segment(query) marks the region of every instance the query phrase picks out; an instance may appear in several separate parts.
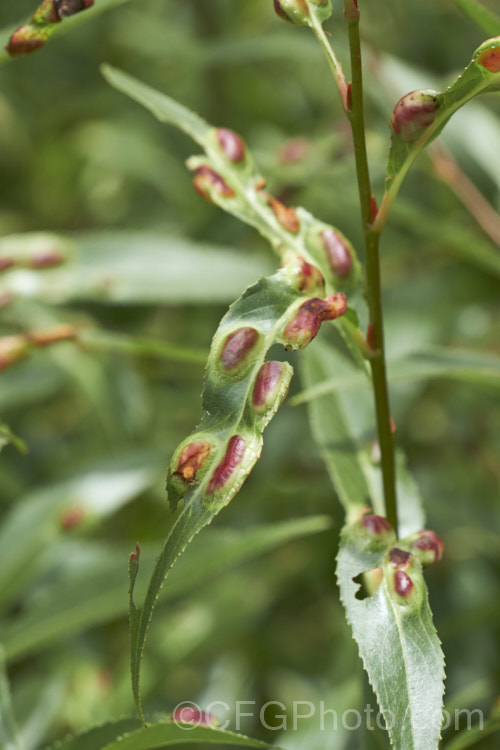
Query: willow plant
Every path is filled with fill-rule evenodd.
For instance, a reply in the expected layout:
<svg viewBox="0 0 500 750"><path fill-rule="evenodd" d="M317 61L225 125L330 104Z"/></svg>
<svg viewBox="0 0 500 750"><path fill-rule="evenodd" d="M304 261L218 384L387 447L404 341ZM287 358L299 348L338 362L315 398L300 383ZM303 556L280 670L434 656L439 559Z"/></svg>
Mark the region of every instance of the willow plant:
<svg viewBox="0 0 500 750"><path fill-rule="evenodd" d="M164 723L149 725L140 690L141 664L151 618L167 574L193 538L235 497L261 454L264 430L286 397L293 370L287 359L267 360L269 349L278 343L288 350L303 350L302 374L304 385L317 395L310 405L312 427L320 445L338 497L346 511L337 563L337 576L341 597L366 671L396 750L436 750L440 739L445 670L439 638L433 625L423 568L440 560L445 548L437 533L425 528L424 510L400 449L396 449L396 432L390 409L385 350L379 248L390 212L404 179L416 158L440 133L454 112L476 96L500 89L500 36L486 41L475 51L461 76L443 93L426 89L410 92L396 103L390 120L391 140L383 199L378 202L372 191L365 135L360 17L357 0L343 0L350 54L350 72L347 76L322 25L332 16L331 0L273 0L278 17L290 24L290 35L301 32L291 26L307 27L323 50L352 133L364 247L364 266L348 238L338 229L300 207L288 207L266 189L266 182L242 137L222 125L215 128L174 100L108 65L102 68L108 82L149 109L158 119L182 129L204 152L187 160L197 194L255 228L270 244L280 264L273 276L260 278L231 305L214 335L205 372L202 420L173 454L168 473L168 497L172 511L184 505L157 558L143 604L134 601L134 587L140 560L139 545L129 561L132 688L143 728L104 745L95 733L94 747L160 747L181 739L177 726ZM326 393L320 386L334 371L361 378L373 397L378 455L373 456L362 437L371 426L357 423L354 433L350 428L355 420L343 393ZM256 746L260 743L206 726L190 737L195 741ZM344 355L340 358L327 337L312 341L330 321L344 345ZM332 430L343 447L337 450L327 443ZM33 46L33 27L28 42Z"/></svg>

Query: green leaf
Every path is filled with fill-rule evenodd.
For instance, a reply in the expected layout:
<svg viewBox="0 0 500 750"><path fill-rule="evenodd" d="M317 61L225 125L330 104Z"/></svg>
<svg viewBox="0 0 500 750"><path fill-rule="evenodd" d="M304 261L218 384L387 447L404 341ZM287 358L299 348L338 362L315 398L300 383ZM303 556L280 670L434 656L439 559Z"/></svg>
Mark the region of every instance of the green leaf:
<svg viewBox="0 0 500 750"><path fill-rule="evenodd" d="M126 456L121 466L119 461L109 466L97 466L80 475L35 491L18 501L6 515L0 530L0 547L4 556L0 570L0 603L3 608L13 600L19 591L37 574L41 556L50 545L64 533L65 524L71 523L71 513L76 520L87 521L110 514L148 488L156 480L158 468L157 457L141 463Z"/></svg>
<svg viewBox="0 0 500 750"><path fill-rule="evenodd" d="M391 383L410 382L414 380L428 380L440 378L467 382L471 384L496 388L500 387L500 357L493 353L462 349L450 349L430 347L411 352L401 357L388 361L388 378ZM314 383L292 398L290 403L295 406L326 395L351 390L358 391L366 388L366 376L352 368L350 372L343 372L341 368L333 378L328 377L333 370L324 370L325 379L314 378Z"/></svg>
<svg viewBox="0 0 500 750"><path fill-rule="evenodd" d="M226 303L234 298L263 271L272 270L268 259L262 255L248 255L228 249L157 234L129 231L119 232L83 233L70 238L49 234L35 234L13 235L0 240L0 257L12 259L14 263L12 269L2 274L0 281L0 293L60 304L76 300L91 300L111 304L185 304ZM33 270L33 260L50 254L59 259L59 264L39 270Z"/></svg>
<svg viewBox="0 0 500 750"><path fill-rule="evenodd" d="M124 572L125 550L111 550L94 544L82 546L73 541L67 546L59 542L49 569L44 571L40 584L34 583L33 589L38 591L34 601L25 602L22 612L4 623L1 632L7 658L13 660L38 652L70 636L127 614L127 584ZM172 573L162 603L185 595L189 591L210 581L220 573L252 559L294 539L326 530L331 526L331 518L315 516L266 525L260 525L244 530L212 529L211 533L196 540L187 555L181 558ZM155 557L152 549L148 548L141 551L141 562L148 569L153 566ZM59 580L42 590L43 580L58 575Z"/></svg>
<svg viewBox="0 0 500 750"><path fill-rule="evenodd" d="M123 719L116 722L112 722L92 729L87 732L77 736L68 738L53 746L50 750L151 750L186 744L198 745L211 744L222 746L260 748L275 748L271 745L239 734L219 729L184 724L179 726L171 721L159 721L144 728L137 728L138 721L134 719Z"/></svg>
<svg viewBox="0 0 500 750"><path fill-rule="evenodd" d="M129 733L140 728L140 721L136 718L125 718L115 721L96 726L80 734L66 737L46 750L100 750L119 737Z"/></svg>
<svg viewBox="0 0 500 750"><path fill-rule="evenodd" d="M396 540L392 532L373 533L359 521L344 527L338 559L337 574L342 600L364 665L375 693L395 750L437 750L442 719L442 698L444 690L444 659L432 620L427 591L420 564L413 555L404 571L397 568L389 559L389 552ZM361 599L357 597L361 575L378 568L382 578L374 593ZM398 574L406 577L405 588L398 588L396 581ZM410 548L402 539L397 546L403 550Z"/></svg>
<svg viewBox="0 0 500 750"><path fill-rule="evenodd" d="M161 721L121 737L105 746L105 750L148 750L182 744L213 744L222 746L260 748L272 748L276 746L238 734L224 730L198 726L194 727L187 725L178 726L170 721Z"/></svg>
<svg viewBox="0 0 500 750"><path fill-rule="evenodd" d="M354 518L361 508L371 505L377 514L385 515L380 464L373 457L373 447L376 436L372 402L373 398L369 379L359 371L351 358L339 347L334 347L321 340L302 354L301 375L306 390L294 399L294 403L305 401L307 397L311 430L336 490L349 518ZM397 487L401 534L407 535L424 527L424 514L418 489L408 470L402 453L397 452ZM328 379L332 372L336 373L334 381Z"/></svg>
<svg viewBox="0 0 500 750"><path fill-rule="evenodd" d="M493 711L491 716L483 723L482 718L477 726L472 727L462 731L445 745L444 750L468 750L468 748L473 747L492 735L500 732L500 712L497 707Z"/></svg>
<svg viewBox="0 0 500 750"><path fill-rule="evenodd" d="M453 0L480 28L486 33L492 36L496 36L500 34L500 17L490 9L486 7L478 0Z"/></svg>
<svg viewBox="0 0 500 750"><path fill-rule="evenodd" d="M210 128L207 122L187 108L164 94L139 81L126 73L105 63L101 68L101 72L109 84L134 99L152 112L155 117L162 122L174 125L182 130L202 146L209 132Z"/></svg>
<svg viewBox="0 0 500 750"><path fill-rule="evenodd" d="M22 750L22 746L19 737L12 709L10 693L4 660L3 650L0 646L0 747L4 750Z"/></svg>
<svg viewBox="0 0 500 750"><path fill-rule="evenodd" d="M439 135L454 112L471 100L481 94L498 90L500 86L500 72L499 68L500 50L500 36L485 42L476 50L470 63L456 81L443 94L430 90L417 90L406 95L397 103L391 118L392 140L387 166L386 189L384 201L373 227L377 230L381 230L403 180L419 153Z"/></svg>
<svg viewBox="0 0 500 750"><path fill-rule="evenodd" d="M26 453L28 449L24 441L20 438L15 435L6 424L0 423L0 452L7 444L12 444L16 447L18 451L22 453Z"/></svg>

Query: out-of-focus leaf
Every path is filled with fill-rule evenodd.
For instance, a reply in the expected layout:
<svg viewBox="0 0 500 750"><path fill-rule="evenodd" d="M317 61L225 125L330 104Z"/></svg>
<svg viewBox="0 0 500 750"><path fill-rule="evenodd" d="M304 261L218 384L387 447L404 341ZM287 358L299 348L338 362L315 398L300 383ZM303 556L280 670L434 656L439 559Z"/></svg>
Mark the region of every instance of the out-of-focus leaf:
<svg viewBox="0 0 500 750"><path fill-rule="evenodd" d="M10 694L4 660L3 650L0 646L0 747L4 750L23 750L19 737L12 710Z"/></svg>
<svg viewBox="0 0 500 750"><path fill-rule="evenodd" d="M493 712L490 718L483 723L482 718L479 724L461 732L444 746L444 750L468 750L468 748L473 747L487 738L496 733L500 733L500 712L497 707Z"/></svg>
<svg viewBox="0 0 500 750"><path fill-rule="evenodd" d="M20 438L13 434L7 424L0 423L0 452L7 444L13 444L20 452L25 453L27 452L27 447L24 441Z"/></svg>
<svg viewBox="0 0 500 750"><path fill-rule="evenodd" d="M436 347L414 351L388 362L388 375L390 382L394 383L441 378L462 381L472 384L496 388L500 387L500 357L492 353L461 349L443 349ZM291 402L295 406L331 393L338 393L345 391L362 389L366 388L366 377L354 370L350 373L330 369L324 371L327 376L333 371L337 373L333 378L328 377L322 381L316 380L314 384L295 396Z"/></svg>
<svg viewBox="0 0 500 750"><path fill-rule="evenodd" d="M208 352L178 345L159 340L134 337L96 329L82 329L78 335L78 341L90 349L127 354L135 356L153 357L172 361L204 365L208 356Z"/></svg>
<svg viewBox="0 0 500 750"><path fill-rule="evenodd" d="M63 262L56 267L39 270L14 267L1 275L0 293L32 298L51 303L65 303L76 299L91 300L112 304L198 304L228 302L261 273L270 269L269 259L262 256L249 256L238 251L190 242L182 239L135 232L112 232L114 233L83 234L70 239L49 235L15 235L0 240L0 257L12 258L36 256L55 251L61 255Z"/></svg>
<svg viewBox="0 0 500 750"><path fill-rule="evenodd" d="M0 603L4 607L36 573L40 554L63 533L65 527L82 520L102 517L110 514L148 488L157 478L158 465L155 460L138 464L137 459L128 457L120 467L94 469L75 478L35 491L28 496L19 500L7 514L0 530L0 546L4 556L0 572Z"/></svg>
<svg viewBox="0 0 500 750"><path fill-rule="evenodd" d="M342 600L370 682L375 692L395 750L437 750L442 720L442 698L444 691L444 661L428 602L427 589L420 564L414 558L406 573L394 568L388 552L397 540L386 532L377 535L367 531L360 521L344 527L338 559L337 574ZM383 576L374 594L363 598L357 598L360 576L377 568ZM395 581L398 574L404 576L408 588L398 589Z"/></svg>
<svg viewBox="0 0 500 750"><path fill-rule="evenodd" d="M137 101L152 112L156 118L162 122L177 126L202 146L210 129L209 124L196 114L173 99L117 69L105 64L101 66L101 71L108 83Z"/></svg>
<svg viewBox="0 0 500 750"><path fill-rule="evenodd" d="M338 495L347 512L355 512L367 506L370 494L363 470L363 454L366 446L373 437L374 426L372 405L368 378L355 367L346 356L321 342L317 340L316 345L303 353L301 365L302 380L307 389L313 389L315 384L333 372L340 378L348 382L354 371L359 377L360 388L355 402L342 397L340 390L333 395L320 396L310 401L309 414L312 432Z"/></svg>
<svg viewBox="0 0 500 750"><path fill-rule="evenodd" d="M302 357L301 372L306 389L299 397L301 401L307 400L312 432L337 492L348 514L371 504L378 515L385 515L380 465L372 455L375 438L375 429L371 391L369 381L340 349L325 345L320 341L305 351ZM397 489L400 533L406 535L424 527L424 517L422 503L417 486L407 468L403 455L399 451L396 456L397 470ZM335 382L335 389L321 391L322 385ZM325 380L332 373L336 373L335 381Z"/></svg>
<svg viewBox="0 0 500 750"><path fill-rule="evenodd" d="M126 614L128 607L127 602L126 551L117 551L91 546L81 550L73 543L72 547L61 546L60 552L54 559L54 567L60 571L64 559L71 555L77 559L77 566L70 565L59 581L48 587L11 620L4 623L1 634L8 660L17 659L47 647L69 636ZM225 570L252 559L294 539L324 531L332 525L329 517L317 516L255 527L244 531L235 531L228 529L214 529L208 534L197 539L188 554L182 558L172 572L169 586L162 598L162 602L181 596ZM147 569L153 565L155 556L152 549L146 548L141 551L141 561ZM142 593L142 586L138 584L137 591Z"/></svg>
<svg viewBox="0 0 500 750"><path fill-rule="evenodd" d="M500 16L495 13L490 9L486 7L478 0L453 0L480 28L486 33L492 36L500 35Z"/></svg>

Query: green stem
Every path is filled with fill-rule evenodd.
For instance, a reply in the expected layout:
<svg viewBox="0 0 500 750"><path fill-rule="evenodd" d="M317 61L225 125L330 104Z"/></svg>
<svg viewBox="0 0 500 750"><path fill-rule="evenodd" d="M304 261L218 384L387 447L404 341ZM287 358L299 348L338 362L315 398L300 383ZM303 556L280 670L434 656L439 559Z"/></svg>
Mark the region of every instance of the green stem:
<svg viewBox="0 0 500 750"><path fill-rule="evenodd" d="M381 460L386 516L397 532L397 506L394 437L391 422L386 367L384 337L379 250L380 234L372 229L371 225L373 220L372 199L365 135L361 50L359 30L359 13L356 0L344 0L345 13L348 29L351 62L352 84L348 117L350 122L353 137L358 185L366 251L366 285L372 333L372 344L375 352L370 360L373 382L378 434L381 453Z"/></svg>

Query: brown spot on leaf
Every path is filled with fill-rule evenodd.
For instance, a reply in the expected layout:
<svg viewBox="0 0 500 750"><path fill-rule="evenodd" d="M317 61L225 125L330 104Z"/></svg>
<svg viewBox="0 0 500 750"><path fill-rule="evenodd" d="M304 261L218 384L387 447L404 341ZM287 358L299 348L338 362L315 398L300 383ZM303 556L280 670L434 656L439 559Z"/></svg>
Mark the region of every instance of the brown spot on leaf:
<svg viewBox="0 0 500 750"><path fill-rule="evenodd" d="M129 555L129 562L131 562L134 560L138 562L139 562L140 554L141 550L139 544L136 544L136 552Z"/></svg>
<svg viewBox="0 0 500 750"><path fill-rule="evenodd" d="M228 198L236 195L235 191L226 182L213 168L207 165L202 165L194 170L193 185L197 193L202 197L212 202L212 197L210 191L210 187L222 197Z"/></svg>
<svg viewBox="0 0 500 750"><path fill-rule="evenodd" d="M177 724L181 723L186 724L193 724L197 726L204 726L209 727L219 725L219 720L214 715L206 711L202 711L197 707L193 705L185 705L175 710L172 715L172 721Z"/></svg>
<svg viewBox="0 0 500 750"><path fill-rule="evenodd" d="M12 258L6 257L0 257L0 272L7 270L13 266L14 266L14 261Z"/></svg>
<svg viewBox="0 0 500 750"><path fill-rule="evenodd" d="M32 35L31 26L25 25L18 28L11 36L8 43L5 47L8 54L12 57L30 53L40 48L44 45L44 40L33 36Z"/></svg>
<svg viewBox="0 0 500 750"><path fill-rule="evenodd" d="M61 517L60 521L60 525L62 529L67 530L74 528L81 524L85 517L85 512L82 508L78 507L74 507L66 511Z"/></svg>
<svg viewBox="0 0 500 750"><path fill-rule="evenodd" d="M268 194L267 197L267 201L280 225L287 231L293 234L297 234L300 227L300 222L295 210L293 207L288 207L272 195Z"/></svg>
<svg viewBox="0 0 500 750"><path fill-rule="evenodd" d="M404 571L400 570L396 570L394 574L394 587L397 594L402 597L406 598L410 596L413 590L414 585L411 579Z"/></svg>
<svg viewBox="0 0 500 750"><path fill-rule="evenodd" d="M433 123L440 105L437 92L430 90L416 90L406 95L399 100L395 107L391 116L390 125L393 133L400 135L403 140L408 143L413 143L418 140L423 131Z"/></svg>
<svg viewBox="0 0 500 750"><path fill-rule="evenodd" d="M226 337L220 357L224 370L230 371L242 364L251 350L256 344L259 338L259 334L257 330L251 327L241 327Z"/></svg>
<svg viewBox="0 0 500 750"><path fill-rule="evenodd" d="M347 309L347 300L344 294L340 293L336 293L323 300L318 298L311 298L303 303L294 317L287 325L283 333L283 338L286 344L295 345L300 348L306 346L317 334L323 320L333 320L339 317L345 313Z"/></svg>
<svg viewBox="0 0 500 750"><path fill-rule="evenodd" d="M389 555L389 562L392 567L397 569L402 568L406 568L410 565L411 559L411 554L404 550L395 547L390 550Z"/></svg>
<svg viewBox="0 0 500 750"><path fill-rule="evenodd" d="M349 249L343 240L332 227L323 231L321 235L328 258L330 266L334 272L341 277L347 276L351 271L353 264L351 253Z"/></svg>
<svg viewBox="0 0 500 750"><path fill-rule="evenodd" d="M254 408L259 411L265 409L270 400L273 400L276 394L276 390L280 382L283 370L282 363L275 361L268 361L260 369L254 385L252 400Z"/></svg>
<svg viewBox="0 0 500 750"><path fill-rule="evenodd" d="M207 492L212 493L220 489L226 484L237 469L243 459L246 447L245 440L236 434L229 440L225 456L218 466L215 469L208 484Z"/></svg>
<svg viewBox="0 0 500 750"><path fill-rule="evenodd" d="M53 0L55 9L57 14L60 19L73 15L92 6L94 4L94 0Z"/></svg>
<svg viewBox="0 0 500 750"><path fill-rule="evenodd" d="M177 463L177 468L173 475L180 477L187 482L195 481L198 471L202 468L208 457L212 448L210 444L206 441L197 441L188 445L182 450Z"/></svg>
<svg viewBox="0 0 500 750"><path fill-rule="evenodd" d="M364 516L361 520L363 527L368 531L376 535L380 535L389 532L393 531L392 527L388 520L381 516L373 514L369 514Z"/></svg>
<svg viewBox="0 0 500 750"><path fill-rule="evenodd" d="M426 554L419 556L422 557L422 564L427 565L433 564L441 560L445 549L444 543L438 535L433 530L423 530L418 533L418 538L412 541L412 547L417 550Z"/></svg>
<svg viewBox="0 0 500 750"><path fill-rule="evenodd" d="M35 346L42 347L50 345L61 341L74 340L77 335L77 330L73 325L67 324L61 324L47 329L31 331L27 335L28 340Z"/></svg>
<svg viewBox="0 0 500 750"><path fill-rule="evenodd" d="M232 130L224 128L219 128L217 131L217 139L222 149L229 160L234 163L240 162L245 158L246 152L245 144L242 138Z"/></svg>
<svg viewBox="0 0 500 750"><path fill-rule="evenodd" d="M499 46L484 50L477 58L478 63L487 70L492 73L496 73L500 72L500 44Z"/></svg>
<svg viewBox="0 0 500 750"><path fill-rule="evenodd" d="M40 269L47 268L59 265L64 262L65 258L59 251L51 250L42 252L30 257L28 260L28 266L34 269Z"/></svg>

